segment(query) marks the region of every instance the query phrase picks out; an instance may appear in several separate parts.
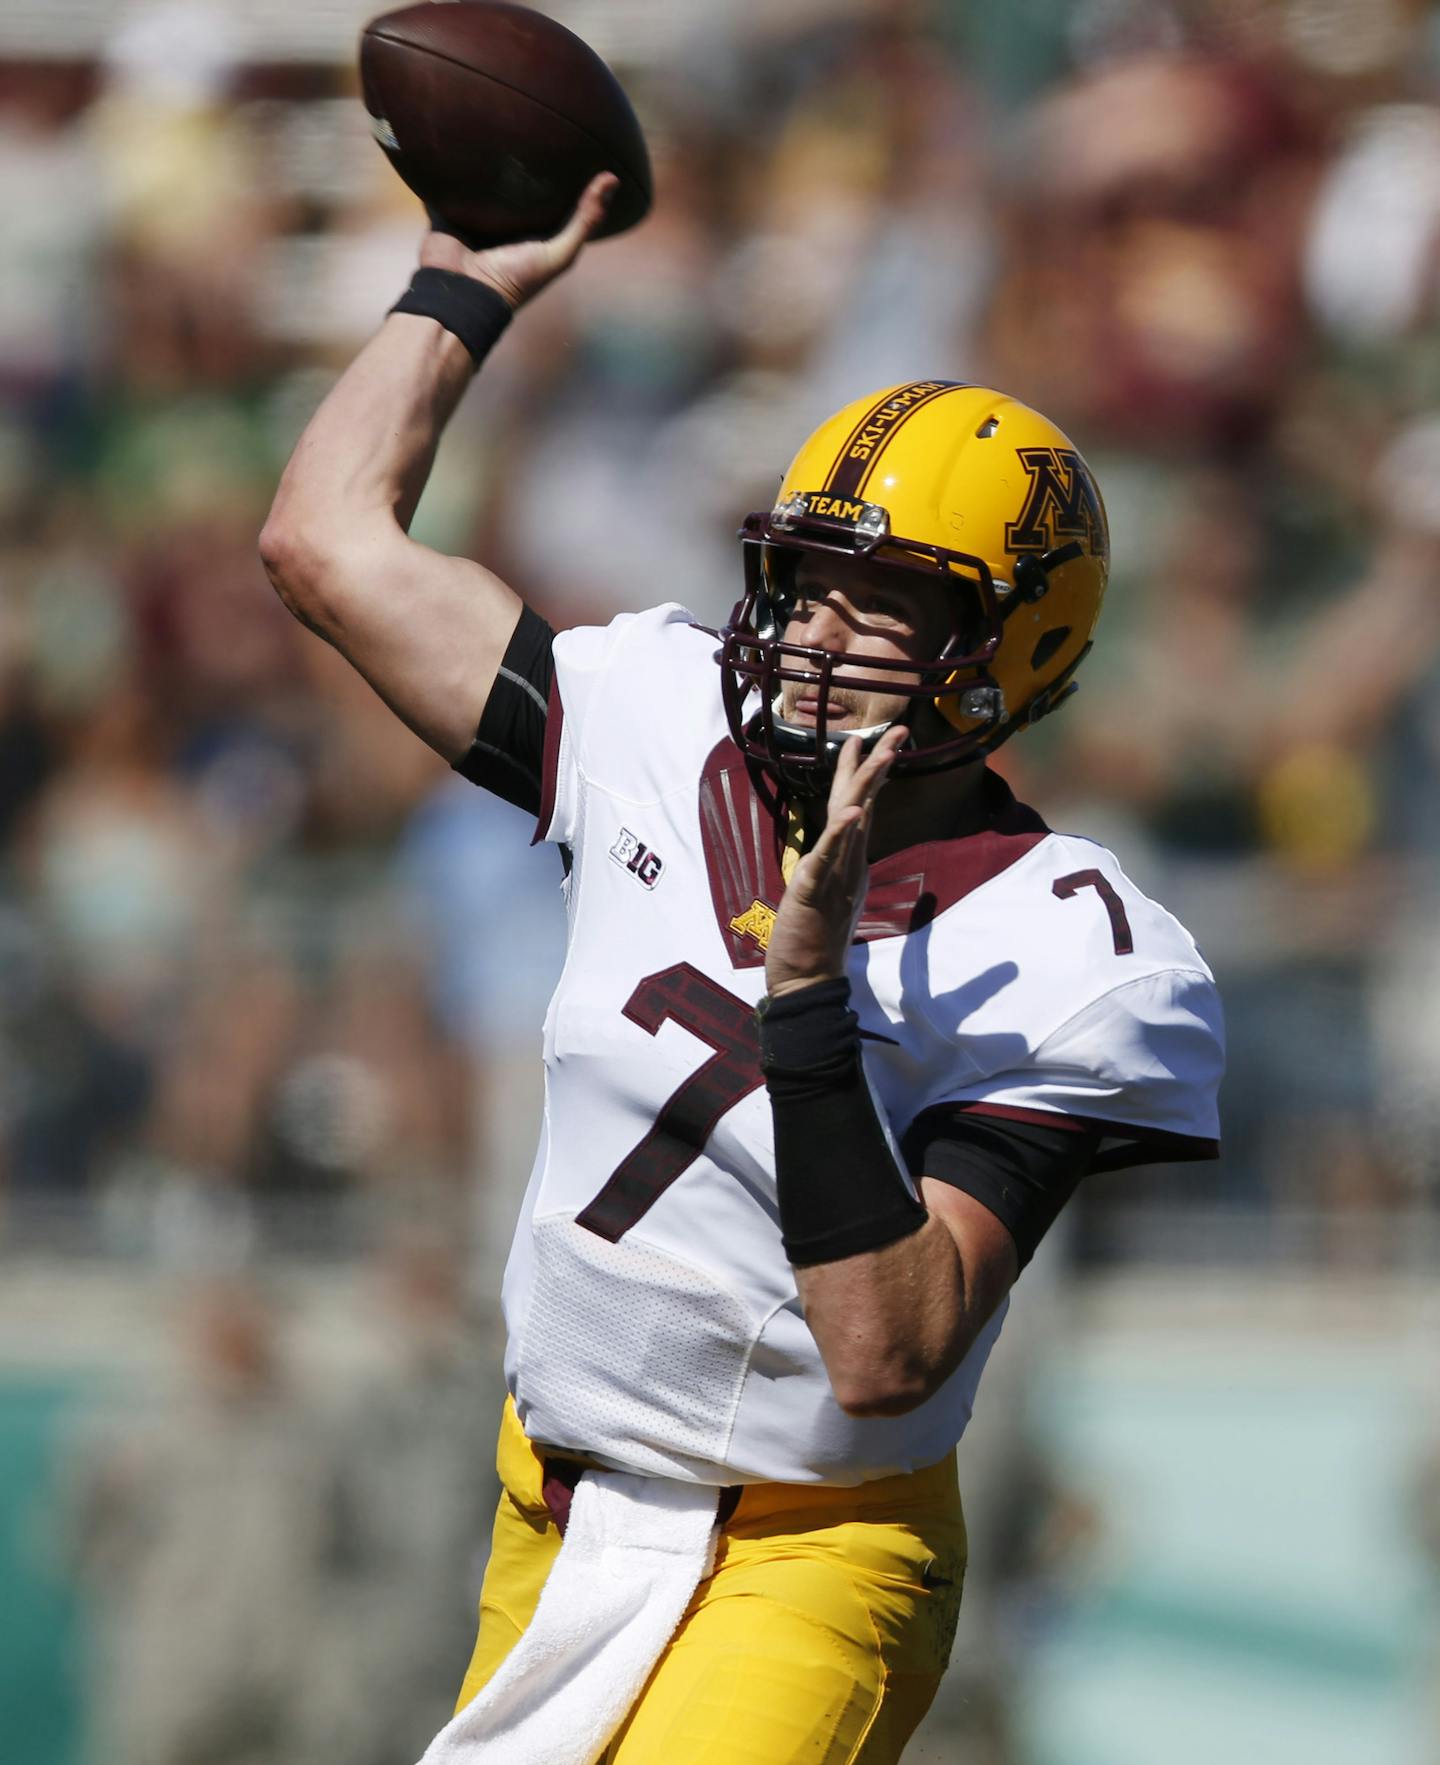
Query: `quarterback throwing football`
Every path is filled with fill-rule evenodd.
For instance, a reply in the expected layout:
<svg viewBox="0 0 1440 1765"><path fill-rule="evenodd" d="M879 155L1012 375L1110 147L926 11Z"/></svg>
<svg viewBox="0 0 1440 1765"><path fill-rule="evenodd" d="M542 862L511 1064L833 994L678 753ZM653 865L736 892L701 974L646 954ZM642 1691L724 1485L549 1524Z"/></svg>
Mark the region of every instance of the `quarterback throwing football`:
<svg viewBox="0 0 1440 1765"><path fill-rule="evenodd" d="M984 764L990 751L1055 707L1089 648L1106 581L1104 506L1082 458L1054 424L999 392L937 379L876 391L837 414L801 446L770 509L743 523L744 594L724 631L706 631L678 604L557 635L496 576L412 542L406 531L444 425L512 311L572 263L605 209L602 176L555 239L475 252L432 232L412 286L310 423L285 474L261 543L270 576L291 610L338 647L405 721L464 775L531 809L564 861L569 956L545 1025L546 1121L504 1283L509 1399L498 1442L502 1489L473 1659L456 1712L425 1759L547 1765L766 1765L894 1762L932 1699L950 1651L966 1557L954 1455L1017 1276L1082 1176L1129 1163L1213 1155L1223 1032L1213 980L1188 933L1092 842L1052 832Z"/></svg>

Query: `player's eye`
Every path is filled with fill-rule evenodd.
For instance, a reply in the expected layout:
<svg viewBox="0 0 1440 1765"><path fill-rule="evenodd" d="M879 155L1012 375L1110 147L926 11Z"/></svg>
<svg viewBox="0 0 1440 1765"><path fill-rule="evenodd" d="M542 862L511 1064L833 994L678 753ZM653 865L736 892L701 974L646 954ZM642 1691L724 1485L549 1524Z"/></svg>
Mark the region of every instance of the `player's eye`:
<svg viewBox="0 0 1440 1765"><path fill-rule="evenodd" d="M868 620L876 623L910 626L913 622L913 614L909 603L896 596L880 591L870 591L860 596L855 609Z"/></svg>

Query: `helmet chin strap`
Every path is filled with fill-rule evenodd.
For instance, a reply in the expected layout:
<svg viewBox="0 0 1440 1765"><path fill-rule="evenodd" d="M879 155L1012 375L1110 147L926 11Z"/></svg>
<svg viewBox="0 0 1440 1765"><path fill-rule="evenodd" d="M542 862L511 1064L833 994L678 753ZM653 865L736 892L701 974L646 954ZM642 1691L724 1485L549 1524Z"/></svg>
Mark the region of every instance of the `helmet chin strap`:
<svg viewBox="0 0 1440 1765"><path fill-rule="evenodd" d="M781 699L777 695L772 707L775 748L782 754L823 754L823 763L815 768L813 795L826 794L842 748L849 739L859 736L865 753L870 752L883 735L894 726L895 718L857 729L847 729L826 737L823 745L817 744L815 726L784 721L779 714ZM794 795L797 787L792 784L789 788Z"/></svg>

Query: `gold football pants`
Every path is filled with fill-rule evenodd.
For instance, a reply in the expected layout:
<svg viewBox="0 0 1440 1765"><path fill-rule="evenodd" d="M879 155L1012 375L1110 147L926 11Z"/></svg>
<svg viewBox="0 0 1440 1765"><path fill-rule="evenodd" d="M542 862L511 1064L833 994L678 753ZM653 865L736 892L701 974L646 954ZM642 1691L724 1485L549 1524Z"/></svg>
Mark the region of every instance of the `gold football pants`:
<svg viewBox="0 0 1440 1765"><path fill-rule="evenodd" d="M897 1760L934 1696L950 1654L966 1558L965 1534L953 1456L924 1470L848 1488L777 1484L746 1485L719 1536L714 1572L698 1588L679 1627L605 1756L605 1765L884 1765ZM496 1458L502 1489L481 1597L479 1637L456 1707L462 1707L487 1683L529 1622L562 1540L542 1495L543 1462L507 1403Z"/></svg>

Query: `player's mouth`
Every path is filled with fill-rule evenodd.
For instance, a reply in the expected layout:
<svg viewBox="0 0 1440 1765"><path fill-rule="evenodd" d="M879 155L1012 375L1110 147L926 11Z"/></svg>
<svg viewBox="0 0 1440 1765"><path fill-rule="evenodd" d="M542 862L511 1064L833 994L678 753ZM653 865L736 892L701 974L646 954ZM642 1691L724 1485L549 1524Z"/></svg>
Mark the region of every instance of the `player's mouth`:
<svg viewBox="0 0 1440 1765"><path fill-rule="evenodd" d="M788 720L798 724L818 725L822 701L817 694L803 693L797 696L790 711ZM825 700L827 727L835 727L842 724L854 715L852 707L832 696Z"/></svg>

